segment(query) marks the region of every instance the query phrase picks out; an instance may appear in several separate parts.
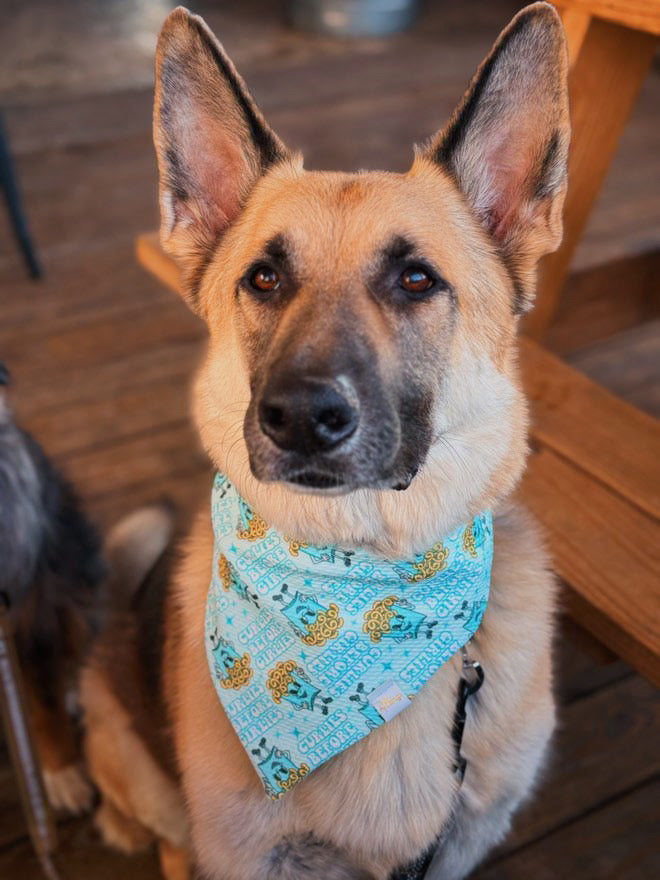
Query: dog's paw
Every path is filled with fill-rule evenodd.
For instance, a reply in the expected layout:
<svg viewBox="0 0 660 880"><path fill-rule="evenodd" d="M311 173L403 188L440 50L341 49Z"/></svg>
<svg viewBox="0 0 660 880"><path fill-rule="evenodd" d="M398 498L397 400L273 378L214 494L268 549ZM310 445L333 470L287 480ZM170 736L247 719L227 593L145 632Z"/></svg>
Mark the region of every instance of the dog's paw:
<svg viewBox="0 0 660 880"><path fill-rule="evenodd" d="M147 847L153 840L153 836L146 828L136 821L120 812L113 804L105 799L95 814L94 822L105 844L127 854L133 854Z"/></svg>
<svg viewBox="0 0 660 880"><path fill-rule="evenodd" d="M83 767L80 763L73 763L54 771L44 771L44 782L49 801L52 807L57 810L64 810L74 814L78 814L89 811L92 807L94 796L94 788L87 776Z"/></svg>

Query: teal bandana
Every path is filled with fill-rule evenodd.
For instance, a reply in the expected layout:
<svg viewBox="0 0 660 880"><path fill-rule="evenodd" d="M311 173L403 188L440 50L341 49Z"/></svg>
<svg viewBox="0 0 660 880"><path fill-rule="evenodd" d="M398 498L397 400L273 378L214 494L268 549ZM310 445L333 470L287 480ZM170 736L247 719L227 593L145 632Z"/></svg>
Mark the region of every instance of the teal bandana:
<svg viewBox="0 0 660 880"><path fill-rule="evenodd" d="M212 578L206 608L206 649L211 675L220 701L271 798L277 799L313 770L402 711L427 680L469 640L479 627L488 599L493 547L491 514L483 513L410 561L389 561L363 549L344 549L334 546L311 546L277 532L249 507L224 475L216 475L212 497L212 520L215 538Z"/></svg>

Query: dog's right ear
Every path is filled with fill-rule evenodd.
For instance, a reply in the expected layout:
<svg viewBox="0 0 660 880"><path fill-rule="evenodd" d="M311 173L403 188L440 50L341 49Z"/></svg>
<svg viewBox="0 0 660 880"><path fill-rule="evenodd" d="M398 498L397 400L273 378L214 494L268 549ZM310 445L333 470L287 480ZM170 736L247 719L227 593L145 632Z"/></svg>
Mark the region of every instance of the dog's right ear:
<svg viewBox="0 0 660 880"><path fill-rule="evenodd" d="M256 181L273 164L287 157L286 148L265 121L245 85L219 43L202 19L179 6L167 18L160 33L156 61L156 86L154 116L154 136L160 176L161 244L181 265L184 294L191 299L195 297L196 275L221 234L237 216Z"/></svg>

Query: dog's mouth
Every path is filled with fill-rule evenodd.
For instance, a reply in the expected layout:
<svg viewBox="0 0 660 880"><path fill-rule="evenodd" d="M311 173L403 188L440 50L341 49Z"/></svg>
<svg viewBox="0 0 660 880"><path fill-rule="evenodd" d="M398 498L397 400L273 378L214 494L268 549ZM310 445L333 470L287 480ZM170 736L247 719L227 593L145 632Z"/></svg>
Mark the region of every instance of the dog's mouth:
<svg viewBox="0 0 660 880"><path fill-rule="evenodd" d="M340 491L346 488L346 484L335 474L309 469L288 476L284 479L288 483L299 488L320 491Z"/></svg>
<svg viewBox="0 0 660 880"><path fill-rule="evenodd" d="M411 469L411 470L403 479L394 484L391 488L397 491L405 491L410 485L417 474L420 467L416 466Z"/></svg>
<svg viewBox="0 0 660 880"><path fill-rule="evenodd" d="M295 375L287 384L254 392L244 419L244 436L252 475L262 483L279 482L300 493L323 495L342 495L364 489L380 491L407 490L428 453L430 436L428 395L408 392L408 397L385 392L377 375L368 388L360 391L359 382L340 373L339 380Z"/></svg>
<svg viewBox="0 0 660 880"><path fill-rule="evenodd" d="M409 488L423 463L427 450L424 443L401 443L398 432L384 430L382 425L365 439L358 434L336 449L312 454L278 449L264 433L246 418L245 438L251 471L256 479L264 483L280 482L298 493L324 495L342 495L363 489L379 491L404 491Z"/></svg>
<svg viewBox="0 0 660 880"><path fill-rule="evenodd" d="M404 491L409 487L417 474L419 468L415 466L406 474L395 479L381 479L357 485L353 484L350 480L344 479L338 474L320 470L307 469L283 475L278 479L299 491L317 494L345 494L358 488L387 489L398 491Z"/></svg>

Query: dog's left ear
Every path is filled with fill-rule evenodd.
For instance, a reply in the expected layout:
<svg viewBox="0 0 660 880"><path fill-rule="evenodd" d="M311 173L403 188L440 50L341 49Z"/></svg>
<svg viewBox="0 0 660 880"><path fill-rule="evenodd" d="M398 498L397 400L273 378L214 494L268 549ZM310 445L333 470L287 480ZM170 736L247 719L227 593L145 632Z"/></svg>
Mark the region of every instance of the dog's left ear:
<svg viewBox="0 0 660 880"><path fill-rule="evenodd" d="M265 121L257 106L224 50L202 19L179 6L167 18L160 33L156 61L156 88L154 112L154 136L160 176L161 242L164 248L176 258L181 267L184 295L193 296L194 280L199 268L221 234L238 216L253 186L267 169L288 156L286 148Z"/></svg>
<svg viewBox="0 0 660 880"><path fill-rule="evenodd" d="M563 28L557 12L548 3L536 3L523 9L503 32L479 70L447 126L436 135L421 154L450 171L482 223L492 235L512 275L516 288L516 311L525 311L531 307L534 295L536 263L541 256L556 249L562 237L562 210L566 187L566 171L570 134L567 83L567 54Z"/></svg>

